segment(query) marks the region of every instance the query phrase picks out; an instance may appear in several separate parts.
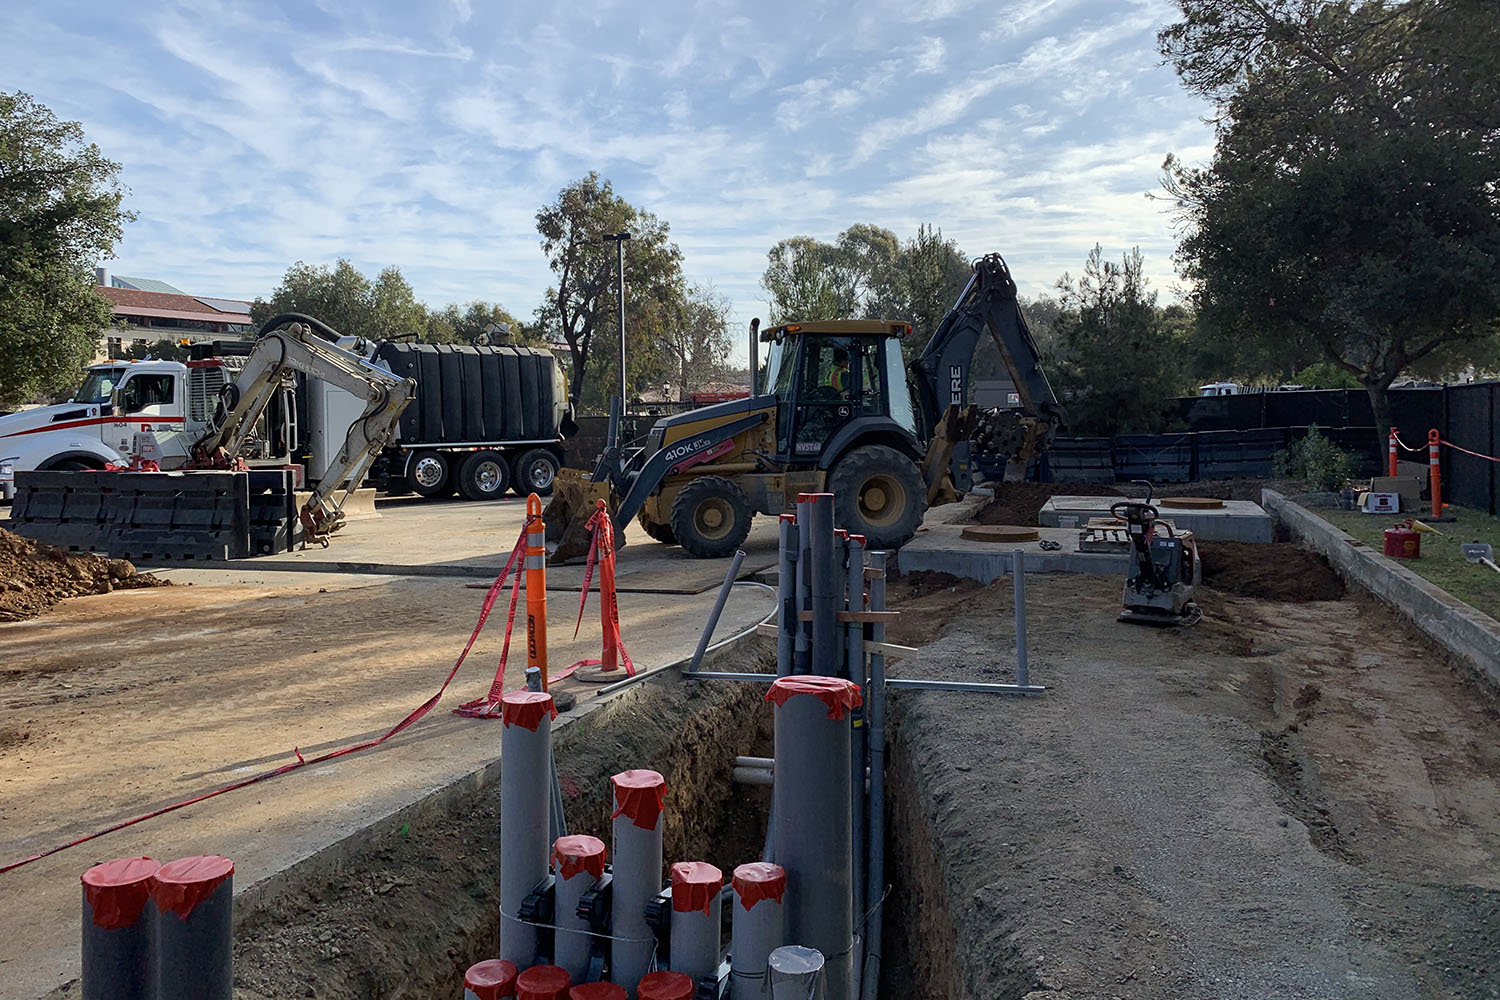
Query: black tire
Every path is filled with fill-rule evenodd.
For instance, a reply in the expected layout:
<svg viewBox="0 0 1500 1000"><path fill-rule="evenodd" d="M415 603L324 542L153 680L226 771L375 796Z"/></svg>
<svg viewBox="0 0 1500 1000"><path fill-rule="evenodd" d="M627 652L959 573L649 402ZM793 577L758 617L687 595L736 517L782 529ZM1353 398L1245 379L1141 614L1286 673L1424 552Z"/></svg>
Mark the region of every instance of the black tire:
<svg viewBox="0 0 1500 1000"><path fill-rule="evenodd" d="M677 538L672 528L669 524L648 520L642 512L637 519L647 535L654 540L667 545L677 545Z"/></svg>
<svg viewBox="0 0 1500 1000"><path fill-rule="evenodd" d="M523 497L534 491L539 497L548 497L553 493L555 480L561 466L560 461L554 453L542 448L535 448L522 453L515 458L512 468L514 488L517 494Z"/></svg>
<svg viewBox="0 0 1500 1000"><path fill-rule="evenodd" d="M457 482L458 491L467 499L476 501L499 499L505 495L511 484L511 469L505 457L498 452L486 450L475 452L467 456L460 467Z"/></svg>
<svg viewBox="0 0 1500 1000"><path fill-rule="evenodd" d="M743 543L750 529L753 511L745 493L729 479L717 476L705 476L693 480L681 489L673 502L670 515L670 527L679 545L692 556L699 558L716 558L730 555Z"/></svg>
<svg viewBox="0 0 1500 1000"><path fill-rule="evenodd" d="M865 536L868 549L897 549L915 535L927 508L926 490L920 471L910 458L893 448L881 445L866 445L850 451L839 460L828 478L828 490L834 494L835 525L852 533Z"/></svg>
<svg viewBox="0 0 1500 1000"><path fill-rule="evenodd" d="M429 498L443 497L451 493L453 488L453 478L449 457L441 451L422 451L413 456L407 470L407 481L412 491L421 496Z"/></svg>
<svg viewBox="0 0 1500 1000"><path fill-rule="evenodd" d="M76 459L65 459L48 467L48 471L81 471L100 470L104 467L102 463L92 463L86 460Z"/></svg>

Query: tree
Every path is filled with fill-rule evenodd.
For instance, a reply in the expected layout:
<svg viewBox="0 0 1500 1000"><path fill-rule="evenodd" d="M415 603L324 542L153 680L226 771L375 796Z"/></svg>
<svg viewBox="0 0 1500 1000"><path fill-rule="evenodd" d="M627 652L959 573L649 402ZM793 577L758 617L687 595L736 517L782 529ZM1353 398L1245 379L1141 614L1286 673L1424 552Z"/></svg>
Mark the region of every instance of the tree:
<svg viewBox="0 0 1500 1000"><path fill-rule="evenodd" d="M1098 245L1089 254L1082 277L1076 282L1066 273L1059 281L1060 309L1054 324L1055 341L1044 359L1045 369L1067 412L1069 430L1075 433L1106 435L1155 432L1165 428L1169 400L1182 389L1178 345L1185 312L1178 307L1158 309L1156 293L1147 290L1140 250L1125 254L1120 265L1105 260Z"/></svg>
<svg viewBox="0 0 1500 1000"><path fill-rule="evenodd" d="M1178 265L1192 283L1202 327L1232 357L1252 360L1262 371L1283 373L1321 359L1351 374L1368 391L1382 443L1390 421L1388 386L1406 369L1433 366L1453 368L1494 355L1500 312L1500 23L1486 0L1179 0L1183 18L1159 34L1160 47L1188 88L1216 103L1216 147L1210 166L1195 169L1169 157L1163 182L1184 226Z"/></svg>
<svg viewBox="0 0 1500 1000"><path fill-rule="evenodd" d="M416 301L412 288L396 266L384 267L373 283L347 260L340 258L334 267L312 265L299 261L290 267L269 300L255 298L250 311L253 322L258 325L278 314L292 312L307 314L322 321L343 335L373 340L426 331L427 315L424 305Z"/></svg>
<svg viewBox="0 0 1500 1000"><path fill-rule="evenodd" d="M86 142L79 123L59 121L51 111L20 91L0 96L0 406L24 402L76 383L80 369L90 361L111 318L111 304L93 292L93 268L100 259L109 258L131 214L120 209L125 191L117 180L119 165L104 158L97 146Z"/></svg>
<svg viewBox="0 0 1500 1000"><path fill-rule="evenodd" d="M680 315L684 293L680 250L669 238L669 225L652 214L638 209L616 195L609 181L593 172L561 189L555 201L539 208L536 219L543 250L556 279L535 315L539 326L569 347L571 399L576 404L586 395L597 400L613 395L618 373L617 349L613 333L617 325L616 248L605 236L626 231L632 235L626 246L627 391L637 391L660 372L663 333ZM592 357L596 379L588 386L585 377Z"/></svg>
<svg viewBox="0 0 1500 1000"><path fill-rule="evenodd" d="M727 374L727 361L732 345L729 333L730 301L711 287L694 286L687 291L680 320L668 328L666 341L670 362L670 376L680 399L710 383L725 378Z"/></svg>
<svg viewBox="0 0 1500 1000"><path fill-rule="evenodd" d="M151 358L155 360L186 361L191 357L191 351L176 340L162 339L151 343L133 343L121 353L122 358L131 359L140 359Z"/></svg>
<svg viewBox="0 0 1500 1000"><path fill-rule="evenodd" d="M474 343L482 336L489 338L488 343L512 345L535 345L540 339L535 330L525 326L499 304L474 300L461 307L452 303L439 310L428 310L423 339L430 343ZM490 334L491 327L509 327L508 332Z"/></svg>
<svg viewBox="0 0 1500 1000"><path fill-rule="evenodd" d="M809 236L797 236L778 242L768 253L768 264L762 278L762 285L770 296L768 322L772 325L801 321L818 321L851 318L858 304L856 289L837 246L823 243Z"/></svg>

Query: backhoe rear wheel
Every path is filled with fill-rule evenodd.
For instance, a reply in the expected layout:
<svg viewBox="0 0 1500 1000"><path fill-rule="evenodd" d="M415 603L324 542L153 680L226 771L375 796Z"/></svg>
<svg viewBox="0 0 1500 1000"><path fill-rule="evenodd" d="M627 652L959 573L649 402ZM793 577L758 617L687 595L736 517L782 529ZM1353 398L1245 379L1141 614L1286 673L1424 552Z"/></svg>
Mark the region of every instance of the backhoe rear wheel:
<svg viewBox="0 0 1500 1000"><path fill-rule="evenodd" d="M867 549L897 549L915 535L927 507L926 491L920 471L910 458L889 446L867 445L852 450L838 461L827 481L827 487L834 495L835 525L866 537Z"/></svg>
<svg viewBox="0 0 1500 1000"><path fill-rule="evenodd" d="M743 490L729 479L717 476L705 476L693 480L681 489L671 505L670 527L679 545L692 556L700 558L714 558L730 555L742 544L750 529L753 511Z"/></svg>

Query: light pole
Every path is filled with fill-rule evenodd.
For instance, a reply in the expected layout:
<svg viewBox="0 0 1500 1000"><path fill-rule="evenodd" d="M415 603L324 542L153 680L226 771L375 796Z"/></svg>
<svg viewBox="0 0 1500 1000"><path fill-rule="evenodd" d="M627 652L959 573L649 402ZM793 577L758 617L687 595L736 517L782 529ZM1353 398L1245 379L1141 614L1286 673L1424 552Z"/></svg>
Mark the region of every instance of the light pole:
<svg viewBox="0 0 1500 1000"><path fill-rule="evenodd" d="M631 238L629 232L622 232L606 235L603 240L616 242L617 248L618 284L618 347L619 355L618 414L612 421L611 445L618 447L623 436L623 419L627 400L626 377L626 347L624 249L625 242Z"/></svg>

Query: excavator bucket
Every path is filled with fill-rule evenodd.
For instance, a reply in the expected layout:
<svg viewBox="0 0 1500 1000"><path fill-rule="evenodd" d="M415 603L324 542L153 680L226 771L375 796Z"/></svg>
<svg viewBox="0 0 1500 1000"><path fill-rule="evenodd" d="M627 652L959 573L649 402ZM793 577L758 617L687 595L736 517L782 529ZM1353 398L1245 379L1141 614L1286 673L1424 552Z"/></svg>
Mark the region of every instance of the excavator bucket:
<svg viewBox="0 0 1500 1000"><path fill-rule="evenodd" d="M564 468L559 471L554 481L553 495L543 513L547 541L557 543L548 560L550 565L559 565L586 555L592 536L586 525L596 509L596 500L606 500L612 512L617 505L617 498L612 495L610 483L593 483L589 473L582 470Z"/></svg>

